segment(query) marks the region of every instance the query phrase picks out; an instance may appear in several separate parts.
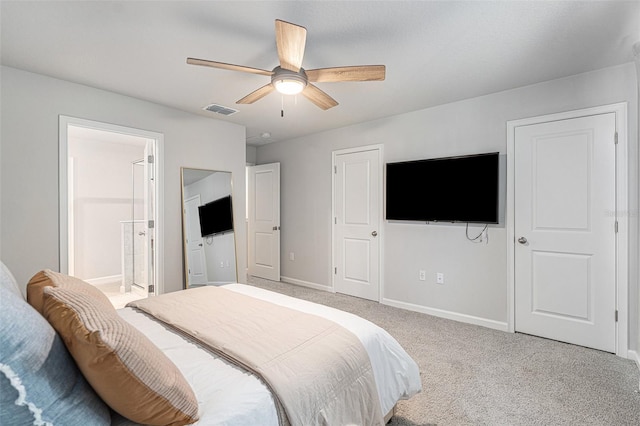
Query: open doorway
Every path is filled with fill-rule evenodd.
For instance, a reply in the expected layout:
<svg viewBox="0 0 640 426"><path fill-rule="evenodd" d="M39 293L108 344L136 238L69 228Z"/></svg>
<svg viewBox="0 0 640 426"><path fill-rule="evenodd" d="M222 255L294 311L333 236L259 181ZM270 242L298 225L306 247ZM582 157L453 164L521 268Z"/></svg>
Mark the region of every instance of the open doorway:
<svg viewBox="0 0 640 426"><path fill-rule="evenodd" d="M158 139L138 130L75 119L61 117L60 157L61 165L60 194L61 220L61 271L82 279L95 286L107 295L116 308L120 308L130 301L146 297L156 291L158 237L156 231L157 192L155 151Z"/></svg>

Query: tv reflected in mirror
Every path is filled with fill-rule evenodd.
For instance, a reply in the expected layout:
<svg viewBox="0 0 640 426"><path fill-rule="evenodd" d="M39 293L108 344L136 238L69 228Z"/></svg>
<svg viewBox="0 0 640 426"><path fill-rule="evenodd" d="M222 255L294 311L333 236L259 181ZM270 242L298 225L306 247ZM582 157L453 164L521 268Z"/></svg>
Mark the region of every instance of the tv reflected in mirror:
<svg viewBox="0 0 640 426"><path fill-rule="evenodd" d="M202 237L205 237L226 232L233 230L233 217L231 196L226 196L213 201L198 207L201 233Z"/></svg>

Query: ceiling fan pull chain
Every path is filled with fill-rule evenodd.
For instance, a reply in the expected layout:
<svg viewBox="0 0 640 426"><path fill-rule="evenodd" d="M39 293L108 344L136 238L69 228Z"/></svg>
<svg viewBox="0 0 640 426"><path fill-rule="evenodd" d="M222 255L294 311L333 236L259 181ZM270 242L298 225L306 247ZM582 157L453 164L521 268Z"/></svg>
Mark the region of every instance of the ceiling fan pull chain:
<svg viewBox="0 0 640 426"><path fill-rule="evenodd" d="M285 95L281 96L281 117L284 117L284 96Z"/></svg>

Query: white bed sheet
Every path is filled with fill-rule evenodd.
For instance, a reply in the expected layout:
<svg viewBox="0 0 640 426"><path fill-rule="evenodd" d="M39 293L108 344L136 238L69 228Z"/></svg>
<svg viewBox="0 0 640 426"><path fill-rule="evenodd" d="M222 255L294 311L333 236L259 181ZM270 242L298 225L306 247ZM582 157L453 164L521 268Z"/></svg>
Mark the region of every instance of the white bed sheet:
<svg viewBox="0 0 640 426"><path fill-rule="evenodd" d="M173 361L191 385L198 400L200 408L200 419L196 425L279 425L272 395L266 386L256 377L220 358L203 347L167 329L162 324L131 308L118 309L119 315L140 330ZM242 284L228 284L224 288L334 321L355 334L363 344L370 357L383 414L389 412L398 400L408 398L422 390L418 367L397 341L384 330L368 321L355 315L332 308Z"/></svg>

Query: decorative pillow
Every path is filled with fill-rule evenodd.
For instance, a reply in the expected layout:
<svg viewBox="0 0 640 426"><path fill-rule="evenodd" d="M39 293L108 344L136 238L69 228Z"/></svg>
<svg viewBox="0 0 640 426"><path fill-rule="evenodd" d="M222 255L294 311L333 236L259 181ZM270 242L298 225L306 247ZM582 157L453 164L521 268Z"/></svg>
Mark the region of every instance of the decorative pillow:
<svg viewBox="0 0 640 426"><path fill-rule="evenodd" d="M27 285L27 300L38 312L43 313L43 291L45 287L54 287L70 289L75 292L85 294L89 296L104 309L115 311L115 309L109 300L107 296L95 287L78 278L52 271L47 269L39 272L33 276Z"/></svg>
<svg viewBox="0 0 640 426"><path fill-rule="evenodd" d="M0 261L0 285L12 291L17 295L24 299L24 297L15 279L9 270L4 263Z"/></svg>
<svg viewBox="0 0 640 426"><path fill-rule="evenodd" d="M0 422L3 426L24 425L66 425L73 426L96 425L110 425L110 410L99 398L83 377L61 340L49 323L20 296L4 286L0 286Z"/></svg>
<svg viewBox="0 0 640 426"><path fill-rule="evenodd" d="M44 287L43 314L58 332L87 380L102 399L116 411L131 420L148 425L185 425L195 422L198 417L198 406L196 398L191 388L175 365L145 336L118 315L114 309L106 309L90 295L59 287Z"/></svg>

